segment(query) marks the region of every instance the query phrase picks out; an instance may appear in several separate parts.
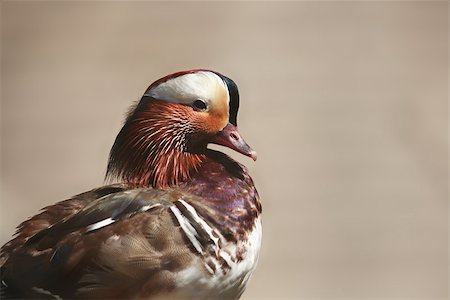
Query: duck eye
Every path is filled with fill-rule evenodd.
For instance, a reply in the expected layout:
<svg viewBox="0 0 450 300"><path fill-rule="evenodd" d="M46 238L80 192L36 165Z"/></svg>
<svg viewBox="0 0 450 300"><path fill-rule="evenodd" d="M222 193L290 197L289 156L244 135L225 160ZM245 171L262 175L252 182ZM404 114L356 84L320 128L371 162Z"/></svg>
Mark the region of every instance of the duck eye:
<svg viewBox="0 0 450 300"><path fill-rule="evenodd" d="M193 106L194 110L199 111L203 111L207 109L207 106L205 102L201 100L195 100L192 104L192 108Z"/></svg>

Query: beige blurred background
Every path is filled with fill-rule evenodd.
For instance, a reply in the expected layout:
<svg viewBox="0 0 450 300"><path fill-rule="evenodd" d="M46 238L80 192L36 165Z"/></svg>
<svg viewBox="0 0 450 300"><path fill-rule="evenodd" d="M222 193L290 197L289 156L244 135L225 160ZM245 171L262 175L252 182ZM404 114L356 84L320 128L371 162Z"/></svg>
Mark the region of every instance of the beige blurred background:
<svg viewBox="0 0 450 300"><path fill-rule="evenodd" d="M36 213L40 208L102 184L108 153L128 106L139 98L151 82L168 73L193 68L210 68L226 74L237 82L241 90L240 130L259 155L257 163L237 154L231 154L249 167L262 197L264 218L264 239L259 265L242 299L448 299L448 102L448 2L215 2L51 2L1 1L1 244L7 241L20 221Z"/></svg>

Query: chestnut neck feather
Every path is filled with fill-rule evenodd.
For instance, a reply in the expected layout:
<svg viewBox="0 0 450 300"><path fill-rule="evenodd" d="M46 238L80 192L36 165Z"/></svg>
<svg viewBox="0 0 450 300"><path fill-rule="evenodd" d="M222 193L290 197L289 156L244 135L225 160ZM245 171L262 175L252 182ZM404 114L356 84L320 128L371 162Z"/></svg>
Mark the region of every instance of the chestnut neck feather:
<svg viewBox="0 0 450 300"><path fill-rule="evenodd" d="M195 130L189 120L188 108L178 104L143 98L136 108L130 113L124 125L118 135L111 150L106 176L108 178L117 178L134 187L163 187L176 185L180 182L188 179L191 173L197 170L206 157L200 150L195 153L187 152L189 138L195 136ZM206 144L203 149L206 150Z"/></svg>

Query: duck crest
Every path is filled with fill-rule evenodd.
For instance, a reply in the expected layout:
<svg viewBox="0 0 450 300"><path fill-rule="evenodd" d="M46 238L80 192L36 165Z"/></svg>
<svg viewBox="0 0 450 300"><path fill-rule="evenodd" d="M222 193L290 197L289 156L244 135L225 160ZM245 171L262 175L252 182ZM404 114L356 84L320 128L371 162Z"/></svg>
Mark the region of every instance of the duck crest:
<svg viewBox="0 0 450 300"><path fill-rule="evenodd" d="M208 149L207 144L212 143L224 146L256 160L256 152L244 141L237 128L237 115L239 100L238 88L231 79L212 71L192 70L169 75L151 85L140 101L129 113L111 149L106 174L106 179L118 179L120 183L104 186L78 195L45 208L39 213L19 225L16 236L0 249L0 296L8 298L51 298L116 299L120 298L193 299L239 299L256 265L261 243L261 203L253 182L245 167L221 152Z"/></svg>

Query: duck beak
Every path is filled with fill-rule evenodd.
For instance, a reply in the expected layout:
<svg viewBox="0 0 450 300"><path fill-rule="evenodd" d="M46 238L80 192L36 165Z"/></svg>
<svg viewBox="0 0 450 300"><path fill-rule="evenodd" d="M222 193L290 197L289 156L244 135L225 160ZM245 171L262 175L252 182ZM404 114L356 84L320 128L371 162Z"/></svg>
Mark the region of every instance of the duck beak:
<svg viewBox="0 0 450 300"><path fill-rule="evenodd" d="M240 134L236 126L230 123L228 123L223 129L211 138L210 143L221 145L227 147L236 151L246 156L251 157L255 162L257 158L257 153L247 144Z"/></svg>

